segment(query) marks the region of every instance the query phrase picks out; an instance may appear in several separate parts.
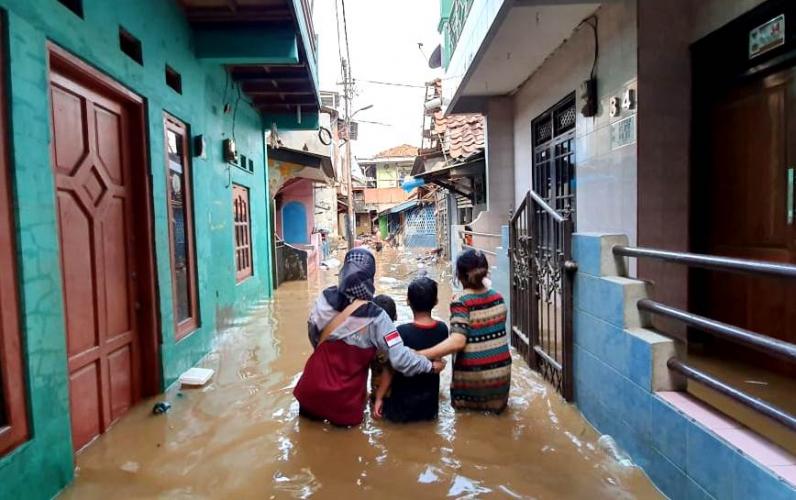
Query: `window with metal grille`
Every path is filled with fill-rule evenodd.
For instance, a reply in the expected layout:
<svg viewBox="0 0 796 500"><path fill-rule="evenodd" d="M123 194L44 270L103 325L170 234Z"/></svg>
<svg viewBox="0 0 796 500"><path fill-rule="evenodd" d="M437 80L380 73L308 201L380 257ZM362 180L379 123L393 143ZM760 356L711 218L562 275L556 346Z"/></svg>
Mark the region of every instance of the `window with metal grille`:
<svg viewBox="0 0 796 500"><path fill-rule="evenodd" d="M253 275L251 235L249 198L249 189L243 186L232 184L235 245L236 280L240 282Z"/></svg>
<svg viewBox="0 0 796 500"><path fill-rule="evenodd" d="M6 77L5 44L5 16L0 15L0 101L0 265L3 277L0 281L0 456L4 455L28 439L26 392L21 346L21 329L19 318L18 283L16 269L14 222L11 197L10 168L8 144Z"/></svg>
<svg viewBox="0 0 796 500"><path fill-rule="evenodd" d="M174 309L177 339L184 337L199 327L198 297L193 216L191 167L188 143L188 128L184 123L169 115L164 115L169 220L169 228L172 270Z"/></svg>
<svg viewBox="0 0 796 500"><path fill-rule="evenodd" d="M533 153L532 189L547 201L549 205L561 213L575 213L575 140L576 106L575 94L573 93L532 121Z"/></svg>

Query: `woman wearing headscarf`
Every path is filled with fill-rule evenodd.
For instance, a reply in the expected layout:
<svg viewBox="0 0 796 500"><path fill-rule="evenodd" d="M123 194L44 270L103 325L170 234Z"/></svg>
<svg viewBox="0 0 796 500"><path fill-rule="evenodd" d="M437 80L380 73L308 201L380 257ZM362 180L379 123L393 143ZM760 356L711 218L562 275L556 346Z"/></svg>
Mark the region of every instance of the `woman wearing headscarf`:
<svg viewBox="0 0 796 500"><path fill-rule="evenodd" d="M308 329L309 339L315 349L307 362L303 373L294 391L302 414L312 418L325 419L336 425L348 426L361 424L366 401L366 388L369 364L379 351L386 353L393 368L406 376L441 371L444 366L442 361L432 361L416 353L404 345L393 323L384 311L371 301L375 291L374 279L376 269L375 256L365 248L354 248L346 254L338 285L325 289L317 300L309 316Z"/></svg>

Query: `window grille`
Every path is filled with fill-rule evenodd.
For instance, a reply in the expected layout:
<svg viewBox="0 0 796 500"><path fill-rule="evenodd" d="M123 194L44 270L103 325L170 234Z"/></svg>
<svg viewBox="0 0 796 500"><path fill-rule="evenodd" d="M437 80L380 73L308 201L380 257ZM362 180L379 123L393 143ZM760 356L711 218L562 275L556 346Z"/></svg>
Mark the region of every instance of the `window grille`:
<svg viewBox="0 0 796 500"><path fill-rule="evenodd" d="M236 280L240 282L251 276L253 270L250 217L249 196L249 189L239 185L233 185L233 212L234 222L235 244Z"/></svg>
<svg viewBox="0 0 796 500"><path fill-rule="evenodd" d="M533 141L533 165L532 188L538 194L552 207L563 214L575 212L575 153L576 99L573 93L532 121Z"/></svg>

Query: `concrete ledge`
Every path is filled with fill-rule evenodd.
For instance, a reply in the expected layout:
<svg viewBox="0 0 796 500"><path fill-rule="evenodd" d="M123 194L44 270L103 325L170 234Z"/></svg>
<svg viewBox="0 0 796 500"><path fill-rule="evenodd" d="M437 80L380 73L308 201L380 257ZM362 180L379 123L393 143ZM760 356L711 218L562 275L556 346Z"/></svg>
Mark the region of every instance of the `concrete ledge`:
<svg viewBox="0 0 796 500"><path fill-rule="evenodd" d="M572 248L573 258L578 264L579 271L596 277L609 276L627 276L627 259L614 256L611 250L615 245L629 245L627 235L617 234L585 233L575 233L573 237Z"/></svg>
<svg viewBox="0 0 796 500"><path fill-rule="evenodd" d="M624 331L626 335L636 338L635 345L641 345L644 349L648 349L650 365L650 390L654 392L661 391L684 390L686 385L686 379L677 373L668 369L667 362L671 357L681 357L685 355L686 347L683 343L662 335L653 330L644 328L638 328Z"/></svg>
<svg viewBox="0 0 796 500"><path fill-rule="evenodd" d="M650 324L648 315L639 311L637 305L638 300L649 297L650 284L642 281L619 277L597 277L584 273L578 272L575 277L574 290L575 307L593 315L620 328L636 328L645 327Z"/></svg>

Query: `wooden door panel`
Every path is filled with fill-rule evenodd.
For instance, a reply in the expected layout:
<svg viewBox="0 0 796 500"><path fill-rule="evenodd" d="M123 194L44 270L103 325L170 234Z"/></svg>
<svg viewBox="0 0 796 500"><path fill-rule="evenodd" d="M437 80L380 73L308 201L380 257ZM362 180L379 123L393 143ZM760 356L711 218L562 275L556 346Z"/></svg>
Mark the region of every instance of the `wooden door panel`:
<svg viewBox="0 0 796 500"><path fill-rule="evenodd" d="M710 119L710 152L705 196L707 200L706 252L711 254L776 262L796 263L793 225L787 223L787 168L794 163L792 129L796 121L796 109L794 72L788 70L732 89L714 102ZM714 273L706 273L701 301L706 306L704 313L713 318L783 340L796 341L796 286L783 280ZM758 356L733 346L731 351L746 356Z"/></svg>
<svg viewBox="0 0 796 500"><path fill-rule="evenodd" d="M61 261L63 277L63 291L65 302L66 327L69 332L67 346L70 359L100 344L97 326L94 269L91 252L85 250L86 242L93 241L92 220L74 193L58 190L58 209L61 238Z"/></svg>
<svg viewBox="0 0 796 500"><path fill-rule="evenodd" d="M102 400L99 362L95 361L70 374L70 412L72 424L72 431L73 447L77 450L88 444L91 440L102 432L104 428L102 420Z"/></svg>
<svg viewBox="0 0 796 500"><path fill-rule="evenodd" d="M110 417L113 422L124 414L132 405L134 400L133 380L131 376L133 372L133 354L129 342L115 351L110 353L107 358L109 383L110 387Z"/></svg>
<svg viewBox="0 0 796 500"><path fill-rule="evenodd" d="M53 159L59 202L59 223L69 350L70 400L75 449L79 449L104 431L136 401L140 392L135 306L136 302L134 241L131 209L133 201L129 170L130 157L126 123L128 116L122 104L62 75L55 74L51 76Z"/></svg>
<svg viewBox="0 0 796 500"><path fill-rule="evenodd" d="M51 95L53 138L52 146L54 153L55 166L59 173L70 175L80 166L84 157L88 154L86 112L85 101L83 97L58 86L53 86Z"/></svg>
<svg viewBox="0 0 796 500"><path fill-rule="evenodd" d="M96 140L98 160L104 168L113 183L123 186L125 183L122 154L122 125L118 110L110 110L95 104L94 109L97 135Z"/></svg>
<svg viewBox="0 0 796 500"><path fill-rule="evenodd" d="M132 329L132 315L129 291L130 273L128 269L128 256L126 250L128 234L126 204L124 199L113 197L109 202L102 225L102 245L103 253L105 297L107 317L107 337L112 338L127 333Z"/></svg>

